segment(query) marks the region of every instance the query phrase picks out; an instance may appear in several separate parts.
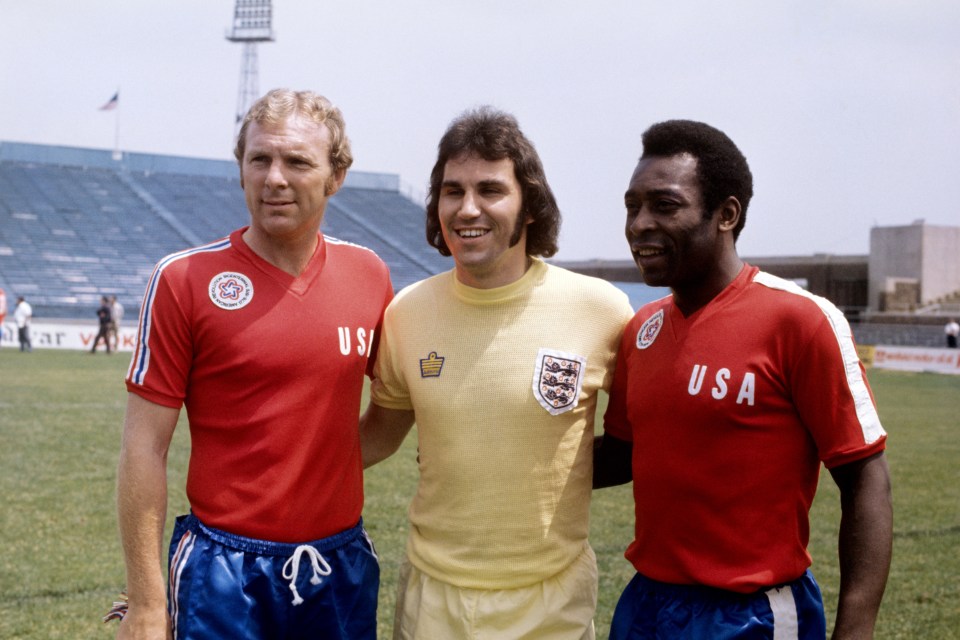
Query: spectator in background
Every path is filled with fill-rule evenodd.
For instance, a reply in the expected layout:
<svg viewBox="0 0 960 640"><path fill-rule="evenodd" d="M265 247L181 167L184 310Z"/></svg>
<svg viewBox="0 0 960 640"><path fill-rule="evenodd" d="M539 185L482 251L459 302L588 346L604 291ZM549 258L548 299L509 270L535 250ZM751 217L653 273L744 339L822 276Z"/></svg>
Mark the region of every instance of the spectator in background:
<svg viewBox="0 0 960 640"><path fill-rule="evenodd" d="M5 291L0 287L0 344L2 344L2 340L3 324L5 320L8 310L6 296Z"/></svg>
<svg viewBox="0 0 960 640"><path fill-rule="evenodd" d="M18 331L18 338L21 352L28 352L32 351L30 332L32 317L32 308L22 295L17 298L17 304L14 311L14 318Z"/></svg>
<svg viewBox="0 0 960 640"><path fill-rule="evenodd" d="M110 296L110 304L111 318L108 337L112 340L113 346L113 350L117 351L119 347L119 329L124 313L124 308L115 295Z"/></svg>
<svg viewBox="0 0 960 640"><path fill-rule="evenodd" d="M958 336L960 336L960 326L955 319L951 318L944 327L944 331L946 336L947 348L958 348Z"/></svg>
<svg viewBox="0 0 960 640"><path fill-rule="evenodd" d="M99 343L102 337L106 350L107 354L111 354L110 335L110 330L112 319L110 304L109 299L105 296L101 296L101 304L96 313L99 323L99 328L98 333L94 340L90 353L94 354Z"/></svg>

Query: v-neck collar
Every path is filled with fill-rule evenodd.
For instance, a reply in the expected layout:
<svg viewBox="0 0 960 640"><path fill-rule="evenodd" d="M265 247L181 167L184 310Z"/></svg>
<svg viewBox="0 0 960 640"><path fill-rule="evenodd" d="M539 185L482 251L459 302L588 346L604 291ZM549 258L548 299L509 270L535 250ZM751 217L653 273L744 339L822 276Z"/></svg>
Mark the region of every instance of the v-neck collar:
<svg viewBox="0 0 960 640"><path fill-rule="evenodd" d="M675 341L679 342L683 340L694 325L701 321L705 321L711 316L727 305L727 301L738 295L739 291L750 281L757 270L744 262L740 271L734 279L718 294L703 306L688 316L684 315L672 300L667 311L669 321L669 329Z"/></svg>
<svg viewBox="0 0 960 640"><path fill-rule="evenodd" d="M294 276L273 265L256 254L242 238L247 227L232 232L230 237L231 243L244 258L260 271L292 292L299 296L304 295L322 271L326 261L326 242L323 234L318 232L318 244L305 269L299 276Z"/></svg>

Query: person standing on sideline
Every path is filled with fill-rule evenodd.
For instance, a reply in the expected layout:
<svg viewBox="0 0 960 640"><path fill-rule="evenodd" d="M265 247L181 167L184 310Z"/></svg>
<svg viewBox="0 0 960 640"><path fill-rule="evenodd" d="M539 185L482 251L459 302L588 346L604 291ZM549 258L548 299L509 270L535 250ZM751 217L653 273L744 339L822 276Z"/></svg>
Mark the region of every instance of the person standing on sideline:
<svg viewBox="0 0 960 640"><path fill-rule="evenodd" d="M0 346L2 346L2 339L4 322L7 315L8 309L6 295L4 290L0 287Z"/></svg>
<svg viewBox="0 0 960 640"><path fill-rule="evenodd" d="M541 261L556 252L561 217L536 151L511 115L483 107L456 118L442 137L431 177L426 226L427 241L443 255L453 255L454 269L405 288L387 310L369 408L360 423L364 462L367 467L395 452L416 419L419 449L419 485L409 510L411 525L406 560L399 574L394 639L477 638L593 639L598 577L595 554L587 542L594 421L598 392L609 387L618 339L632 311L626 295L605 281L573 273Z"/></svg>
<svg viewBox="0 0 960 640"><path fill-rule="evenodd" d="M107 296L101 296L101 306L97 310L97 314L99 325L99 330L94 340L90 353L94 354L99 343L102 337L107 354L111 354L110 333L110 329L112 318L110 303Z"/></svg>
<svg viewBox="0 0 960 640"><path fill-rule="evenodd" d="M944 328L945 335L948 348L958 348L958 336L960 336L960 326L955 319L951 318L947 323Z"/></svg>
<svg viewBox="0 0 960 640"><path fill-rule="evenodd" d="M643 306L624 331L602 437L595 452L595 487L633 481L636 517L635 537L625 553L638 572L621 595L610 629L613 640L729 638L825 638L826 628L820 591L810 571L808 512L816 490L821 462L839 487L842 511L839 539L841 581L834 638L871 638L891 563L892 517L890 479L884 451L886 438L847 321L833 304L741 261L735 248L753 191L752 176L743 154L723 132L700 122L676 120L653 125L643 135L643 152L625 193L627 241L646 285L670 287L672 295Z"/></svg>
<svg viewBox="0 0 960 640"><path fill-rule="evenodd" d="M14 310L14 320L18 330L18 338L21 352L32 352L31 334L32 308L22 295L17 298L17 304Z"/></svg>
<svg viewBox="0 0 960 640"><path fill-rule="evenodd" d="M129 392L118 473L118 513L127 574L128 609L118 628L118 638L168 637L172 630L178 640L206 638L309 638L374 640L380 569L375 550L362 525L363 477L358 426L364 377L372 371L383 312L393 295L388 268L373 251L323 235L320 228L329 198L340 189L353 160L342 114L329 100L312 92L275 89L257 101L243 119L235 150L251 224L216 242L167 256L157 264L143 301L136 344L126 381ZM164 577L159 556L167 502L166 457L182 405L186 408L192 447L186 485L191 513L178 518L170 545L168 599L164 599Z"/></svg>
<svg viewBox="0 0 960 640"><path fill-rule="evenodd" d="M114 351L119 351L119 332L120 326L124 313L124 308L115 295L111 295L110 300L111 321L109 328L109 336L112 341Z"/></svg>

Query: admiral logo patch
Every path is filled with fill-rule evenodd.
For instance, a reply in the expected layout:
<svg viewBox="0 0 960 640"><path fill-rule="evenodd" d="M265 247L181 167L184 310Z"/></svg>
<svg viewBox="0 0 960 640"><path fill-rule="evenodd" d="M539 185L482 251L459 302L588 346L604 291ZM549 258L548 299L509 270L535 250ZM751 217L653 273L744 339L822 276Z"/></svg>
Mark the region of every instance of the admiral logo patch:
<svg viewBox="0 0 960 640"><path fill-rule="evenodd" d="M435 377L439 377L444 363L445 357L439 357L436 352L431 352L426 359L420 359L420 369L422 378Z"/></svg>
<svg viewBox="0 0 960 640"><path fill-rule="evenodd" d="M252 299L254 292L253 285L249 278L242 274L234 272L224 272L215 276L209 284L208 291L211 301L217 306L226 310L238 310L247 305Z"/></svg>
<svg viewBox="0 0 960 640"><path fill-rule="evenodd" d="M636 347L639 349L645 349L652 345L659 333L663 325L664 319L663 309L661 309L642 324L638 332L636 340Z"/></svg>
<svg viewBox="0 0 960 640"><path fill-rule="evenodd" d="M586 358L577 355L541 348L538 352L532 386L534 396L540 405L552 415L558 415L577 407L586 367Z"/></svg>

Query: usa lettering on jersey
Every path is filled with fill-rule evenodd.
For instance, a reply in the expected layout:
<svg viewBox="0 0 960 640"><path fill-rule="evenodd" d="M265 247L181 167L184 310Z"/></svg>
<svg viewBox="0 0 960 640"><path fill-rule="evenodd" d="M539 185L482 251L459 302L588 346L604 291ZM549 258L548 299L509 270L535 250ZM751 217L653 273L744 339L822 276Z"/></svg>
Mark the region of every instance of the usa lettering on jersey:
<svg viewBox="0 0 960 640"><path fill-rule="evenodd" d="M731 384L732 373L729 368L720 367L713 376L713 384L709 389L710 396L718 401L727 398L731 391L731 386L737 386L737 381L733 379ZM746 372L739 382L739 389L735 400L736 404L745 404L749 406L755 406L756 382L756 375L752 372ZM704 382L708 374L708 365L694 364L688 385L688 395L697 396L703 391Z"/></svg>
<svg viewBox="0 0 960 640"><path fill-rule="evenodd" d="M342 355L349 356L353 351L353 345L356 344L356 354L362 357L367 355L369 348L373 341L374 335L374 330L362 328L351 329L350 327L338 327L339 348Z"/></svg>

